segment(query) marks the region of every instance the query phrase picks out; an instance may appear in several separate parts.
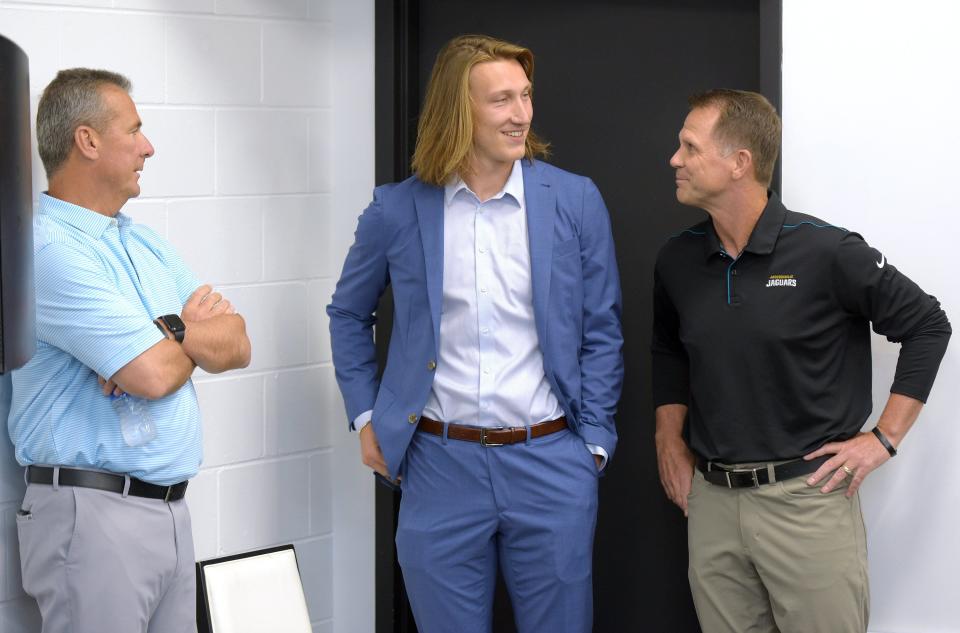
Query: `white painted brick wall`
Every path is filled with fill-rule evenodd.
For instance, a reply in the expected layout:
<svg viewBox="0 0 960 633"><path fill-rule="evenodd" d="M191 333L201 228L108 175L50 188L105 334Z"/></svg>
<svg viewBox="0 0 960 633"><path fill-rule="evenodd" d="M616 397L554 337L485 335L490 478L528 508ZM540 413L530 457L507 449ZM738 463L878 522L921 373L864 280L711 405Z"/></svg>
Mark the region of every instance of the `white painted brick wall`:
<svg viewBox="0 0 960 633"><path fill-rule="evenodd" d="M216 12L240 15L273 16L293 18L305 18L310 17L321 18L330 16L316 15L310 11L313 5L324 5L328 3L316 3L311 0L275 0L268 2L260 0L216 0Z"/></svg>
<svg viewBox="0 0 960 633"><path fill-rule="evenodd" d="M211 380L197 384L198 399L201 407L203 423L204 467L209 468L236 463L248 462L264 457L264 428L263 413L264 409L263 376L245 376L238 378L228 378L221 380Z"/></svg>
<svg viewBox="0 0 960 633"><path fill-rule="evenodd" d="M263 227L264 261L263 275L265 280L277 281L302 278L306 276L313 278L330 278L338 272L339 262L335 264L331 256L332 244L331 198L327 195L270 197L264 201Z"/></svg>
<svg viewBox="0 0 960 633"><path fill-rule="evenodd" d="M133 14L106 14L102 12L69 12L63 14L60 41L60 55L61 65L107 68L125 74L134 82L137 102L145 103L163 102L164 90L163 40L164 24L153 16Z"/></svg>
<svg viewBox="0 0 960 633"><path fill-rule="evenodd" d="M338 414L337 392L332 367L328 366L319 366L296 371L279 372L265 377L265 395L264 400L266 425L265 434L265 455L284 455L316 450L330 446L330 430L329 426L316 424L315 419L319 416L325 419L335 419Z"/></svg>
<svg viewBox="0 0 960 633"><path fill-rule="evenodd" d="M124 212L136 218L137 223L143 224L151 228L162 237L167 238L167 210L166 203L161 200L136 199L127 202Z"/></svg>
<svg viewBox="0 0 960 633"><path fill-rule="evenodd" d="M309 457L294 457L289 459L259 462L226 468L219 473L220 548L225 551L240 551L253 548L265 543L276 543L309 537ZM222 529L224 525L231 526L228 530Z"/></svg>
<svg viewBox="0 0 960 633"><path fill-rule="evenodd" d="M238 105L251 105L260 103L260 69L261 49L260 45L262 25L255 22L192 17L188 18L170 18L166 20L166 96L169 103L196 103Z"/></svg>
<svg viewBox="0 0 960 633"><path fill-rule="evenodd" d="M113 0L113 6L120 9L131 9L148 11L202 13L210 14L214 12L214 0Z"/></svg>
<svg viewBox="0 0 960 633"><path fill-rule="evenodd" d="M146 106L138 108L145 125L144 130L155 149L155 155L149 159L142 175L141 186L144 199L158 197L209 196L215 193L214 111L190 109L164 109L154 106Z"/></svg>
<svg viewBox="0 0 960 633"><path fill-rule="evenodd" d="M253 349L249 370L264 370L304 364L308 362L308 338L309 322L320 317L307 311L307 286L303 282L288 283L236 287L225 291L239 312L246 316L249 338L258 342Z"/></svg>
<svg viewBox="0 0 960 633"><path fill-rule="evenodd" d="M191 268L199 279L218 284L257 282L261 280L263 264L262 245L265 238L262 223L262 199L251 197L225 199L212 198L195 198L170 201L167 206L168 238L178 252L196 251L190 260ZM200 237L205 238L202 249L196 249L197 241ZM189 227L189 231L180 231L177 227Z"/></svg>
<svg viewBox="0 0 960 633"><path fill-rule="evenodd" d="M201 471L190 483L186 497L187 502L190 507L196 559L201 560L218 556L220 552L219 543L219 531L220 519L216 504L219 493L218 469L212 468Z"/></svg>
<svg viewBox="0 0 960 633"><path fill-rule="evenodd" d="M264 102L272 105L297 106L308 105L330 107L331 64L329 30L328 25L320 23L299 23L291 24L279 22L263 26L263 90ZM307 75L296 75L282 71L292 66L307 63L315 71Z"/></svg>
<svg viewBox="0 0 960 633"><path fill-rule="evenodd" d="M188 491L197 557L205 558L294 541L315 633L371 630L370 604L361 593L358 609L334 594L335 543L359 551L372 551L369 541L372 524L351 530L334 520L334 493L346 477L348 490L359 481L356 438L347 434L342 405L333 377L325 311L346 248L344 226L354 223L362 203L336 210L335 121L372 126L372 97L346 105L334 91L337 64L373 59L373 1L313 0L0 0L0 33L20 45L30 57L32 117L41 91L60 68L85 65L119 71L131 78L145 133L157 149L142 175L142 196L123 210L170 240L203 282L215 283L245 316L254 350L250 368L217 376L194 374L203 414L205 463ZM35 633L40 630L36 606L21 590L14 516L23 492L22 471L14 462L12 446L0 439L0 632ZM359 155L352 150L351 180L367 169L361 198L368 198L372 179L372 142ZM363 45L364 55L346 51L333 16L343 13L352 20L350 45ZM369 557L344 577L346 582L373 588ZM34 150L34 198L47 186ZM373 499L365 476L359 493L347 492L352 503ZM8 384L0 377L0 419L6 420ZM356 86L372 86L372 64L367 65ZM342 463L352 464L345 475L333 466ZM372 127L358 136L372 139Z"/></svg>
<svg viewBox="0 0 960 633"><path fill-rule="evenodd" d="M309 113L310 141L311 187L312 191L331 191L334 176L333 155L333 123L332 110L320 110ZM365 191L363 195L370 195Z"/></svg>
<svg viewBox="0 0 960 633"><path fill-rule="evenodd" d="M229 195L274 193L273 194L310 192L310 173L309 114L306 110L244 109L218 111L216 119L217 184L219 193Z"/></svg>

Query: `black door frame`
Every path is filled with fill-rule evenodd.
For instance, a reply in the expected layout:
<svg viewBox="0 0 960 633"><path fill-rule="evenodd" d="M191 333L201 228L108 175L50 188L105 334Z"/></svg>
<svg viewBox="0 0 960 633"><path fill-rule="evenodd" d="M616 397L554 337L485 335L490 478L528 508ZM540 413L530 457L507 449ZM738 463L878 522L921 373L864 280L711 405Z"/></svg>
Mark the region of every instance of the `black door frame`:
<svg viewBox="0 0 960 633"><path fill-rule="evenodd" d="M375 180L377 184L402 181L410 176L410 160L414 150L419 109L419 2L415 0L377 0L375 10ZM376 633L416 633L416 628L407 601L400 569L396 559L394 540L399 509L399 493L378 485L375 496L376 537L375 582ZM760 24L759 43L759 87L778 111L782 113L782 0L757 0ZM392 297L388 291L378 307L376 342L381 369L385 361L392 320ZM779 192L781 183L781 161L777 160L772 187Z"/></svg>

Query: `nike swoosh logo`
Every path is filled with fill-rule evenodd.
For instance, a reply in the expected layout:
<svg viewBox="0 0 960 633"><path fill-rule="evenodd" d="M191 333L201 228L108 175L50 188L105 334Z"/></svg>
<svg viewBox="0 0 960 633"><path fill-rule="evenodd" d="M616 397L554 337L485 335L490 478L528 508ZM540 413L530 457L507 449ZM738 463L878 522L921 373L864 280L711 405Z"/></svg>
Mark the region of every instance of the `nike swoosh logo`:
<svg viewBox="0 0 960 633"><path fill-rule="evenodd" d="M881 254L881 260L877 262L876 263L877 267L879 268L883 268L885 263L885 255Z"/></svg>

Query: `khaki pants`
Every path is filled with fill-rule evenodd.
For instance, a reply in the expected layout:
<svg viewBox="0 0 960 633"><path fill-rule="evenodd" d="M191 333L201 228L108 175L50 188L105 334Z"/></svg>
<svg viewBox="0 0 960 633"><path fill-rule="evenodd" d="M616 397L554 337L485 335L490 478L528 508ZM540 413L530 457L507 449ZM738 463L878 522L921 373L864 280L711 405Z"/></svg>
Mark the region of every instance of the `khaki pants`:
<svg viewBox="0 0 960 633"><path fill-rule="evenodd" d="M697 614L704 633L865 633L868 621L869 599L865 534L858 494L847 500L844 486L827 494L806 485L804 476L755 488L729 489L711 484L697 470L689 497L689 578Z"/></svg>

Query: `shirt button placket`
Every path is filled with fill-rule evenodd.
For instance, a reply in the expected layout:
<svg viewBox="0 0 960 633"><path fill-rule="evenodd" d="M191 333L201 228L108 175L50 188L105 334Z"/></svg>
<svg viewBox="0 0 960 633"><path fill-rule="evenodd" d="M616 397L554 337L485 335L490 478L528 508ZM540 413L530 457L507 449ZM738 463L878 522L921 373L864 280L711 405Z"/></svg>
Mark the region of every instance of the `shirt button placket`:
<svg viewBox="0 0 960 633"><path fill-rule="evenodd" d="M734 307L738 307L742 304L740 296L737 294L738 280L738 271L739 257L732 260L729 270L728 282L729 304Z"/></svg>
<svg viewBox="0 0 960 633"><path fill-rule="evenodd" d="M489 364L491 357L491 340L489 335L492 312L491 286L494 282L492 260L492 253L489 248L493 228L490 224L489 214L485 214L483 204L478 204L475 225L475 251L476 255L478 328L477 339L479 356L478 361L478 418L481 425L489 422L489 410L490 398L493 388L493 376Z"/></svg>

